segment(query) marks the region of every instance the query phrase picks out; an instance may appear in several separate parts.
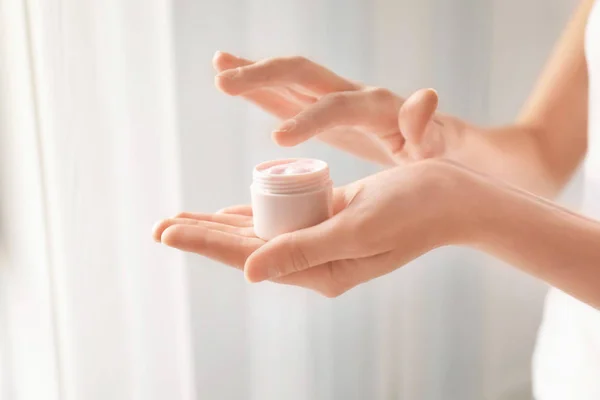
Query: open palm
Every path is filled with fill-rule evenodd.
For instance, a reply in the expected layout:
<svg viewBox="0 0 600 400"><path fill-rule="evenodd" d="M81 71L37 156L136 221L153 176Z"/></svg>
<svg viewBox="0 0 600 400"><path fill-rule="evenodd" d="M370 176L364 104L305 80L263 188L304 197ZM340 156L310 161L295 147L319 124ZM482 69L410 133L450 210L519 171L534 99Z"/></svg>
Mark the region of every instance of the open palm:
<svg viewBox="0 0 600 400"><path fill-rule="evenodd" d="M458 169L450 164L429 160L403 167L397 166L334 190L333 201L334 216L315 226L280 235L267 242L254 235L251 206L236 206L213 214L195 213L183 213L158 223L153 231L154 238L164 244L184 251L196 253L244 271L247 279L252 282L267 280L309 288L329 297L336 296L359 284L388 273L435 247L445 243L444 237L456 222L445 220L454 204L444 191L455 186L447 183L449 179L454 180ZM445 198L441 205L438 198Z"/></svg>
<svg viewBox="0 0 600 400"><path fill-rule="evenodd" d="M213 214L183 212L172 218L160 221L154 228L153 233L154 239L168 246L184 251L198 254L243 271L247 259L267 242L255 235L253 227L252 210L250 205L241 205L227 208ZM334 297L360 282L365 280L368 270L374 268L373 260L367 258L356 260L337 260L271 280L277 283L293 285L307 288L329 297ZM347 204L347 191L340 187L334 191L334 214L342 210ZM371 257L376 259L387 272L395 268L395 263L388 261L384 266L385 257ZM246 274L252 280L262 280L247 269ZM257 268L258 273L263 273Z"/></svg>

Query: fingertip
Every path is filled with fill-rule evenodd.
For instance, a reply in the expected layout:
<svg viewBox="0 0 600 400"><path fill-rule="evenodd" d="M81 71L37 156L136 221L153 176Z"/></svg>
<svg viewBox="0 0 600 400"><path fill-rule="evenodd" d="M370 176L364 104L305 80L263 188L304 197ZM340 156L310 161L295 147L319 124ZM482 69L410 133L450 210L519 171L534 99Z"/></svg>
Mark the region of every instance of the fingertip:
<svg viewBox="0 0 600 400"><path fill-rule="evenodd" d="M240 72L240 68L233 68L222 72L215 76L214 81L217 88L223 92L227 94L234 95L239 94L239 90L237 90L235 83L235 78Z"/></svg>
<svg viewBox="0 0 600 400"><path fill-rule="evenodd" d="M259 283L261 280L257 278L253 272L249 272L249 271L253 271L255 270L251 268L249 269L248 267L244 266L244 274L245 280L249 283Z"/></svg>
<svg viewBox="0 0 600 400"><path fill-rule="evenodd" d="M219 67L224 54L222 51L218 50L214 53L212 60L212 64L214 68L218 71L220 71L220 69Z"/></svg>
<svg viewBox="0 0 600 400"><path fill-rule="evenodd" d="M172 225L164 229L160 237L161 243L171 247L177 247L181 242L181 240L184 235L184 226L178 225Z"/></svg>
<svg viewBox="0 0 600 400"><path fill-rule="evenodd" d="M152 234L153 240L160 243L161 242L162 226L164 222L164 220L160 220L162 221L158 221L153 225L152 230Z"/></svg>
<svg viewBox="0 0 600 400"><path fill-rule="evenodd" d="M233 68L247 66L253 64L253 61L239 57L230 53L222 51L217 51L214 55L212 60L213 66L218 72L222 72Z"/></svg>
<svg viewBox="0 0 600 400"><path fill-rule="evenodd" d="M401 132L410 143L419 144L424 133L425 128L435 112L438 105L438 96L435 90L429 88L418 90L408 97L400 109L398 115L398 121Z"/></svg>
<svg viewBox="0 0 600 400"><path fill-rule="evenodd" d="M436 96L437 97L439 96L437 90L433 88L426 88L428 89L424 89L426 90L430 93Z"/></svg>
<svg viewBox="0 0 600 400"><path fill-rule="evenodd" d="M242 61L232 54L221 51L217 51L214 55L212 61L213 66L217 72L223 72L227 70L239 67Z"/></svg>
<svg viewBox="0 0 600 400"><path fill-rule="evenodd" d="M272 132L272 138L275 142L277 144L281 146L288 147L296 145L303 141L299 136L300 131L298 128L298 123L295 119L291 119L284 122L279 128Z"/></svg>
<svg viewBox="0 0 600 400"><path fill-rule="evenodd" d="M271 136L272 140L278 145L282 147L291 147L297 144L298 144L293 135L290 135L289 132L276 131L272 131Z"/></svg>
<svg viewBox="0 0 600 400"><path fill-rule="evenodd" d="M437 107L438 100L438 96L437 91L431 88L426 88L424 89L420 89L415 92L407 98L404 104L406 107L404 108L410 108L411 106L418 105L422 106L424 105L428 105L427 110L432 106Z"/></svg>
<svg viewBox="0 0 600 400"><path fill-rule="evenodd" d="M167 218L156 222L153 228L153 236L154 240L158 242L162 242L162 236L164 233L164 231L174 224L174 218Z"/></svg>
<svg viewBox="0 0 600 400"><path fill-rule="evenodd" d="M438 94L436 90L432 88L428 88L426 89L422 89L420 94L421 98L420 100L424 103L430 107L427 108L432 107L434 111L438 106L439 98Z"/></svg>
<svg viewBox="0 0 600 400"><path fill-rule="evenodd" d="M217 89L224 93L229 94L228 86L226 80L222 76L218 75L214 77L214 83Z"/></svg>
<svg viewBox="0 0 600 400"><path fill-rule="evenodd" d="M231 206L219 209L216 213L217 214L234 214L252 217L253 215L253 211L251 207L252 206L244 205L239 205L235 206Z"/></svg>
<svg viewBox="0 0 600 400"><path fill-rule="evenodd" d="M255 258L255 253L251 254L246 260L244 264L243 270L245 279L249 283L255 283L257 282L254 275L253 258Z"/></svg>
<svg viewBox="0 0 600 400"><path fill-rule="evenodd" d="M278 271L261 260L261 253L259 249L248 257L244 265L244 275L247 282L252 283L258 283L278 276Z"/></svg>

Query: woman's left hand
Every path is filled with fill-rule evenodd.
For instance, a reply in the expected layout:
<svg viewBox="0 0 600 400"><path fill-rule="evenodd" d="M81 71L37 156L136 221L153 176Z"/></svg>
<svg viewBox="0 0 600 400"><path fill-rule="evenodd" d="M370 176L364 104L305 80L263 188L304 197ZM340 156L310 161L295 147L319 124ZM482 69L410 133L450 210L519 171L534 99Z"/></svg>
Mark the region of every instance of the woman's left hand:
<svg viewBox="0 0 600 400"><path fill-rule="evenodd" d="M216 86L223 92L233 96L240 96L257 105L272 115L285 121L272 135L274 141L281 146L294 146L314 137L335 147L367 160L391 166L410 161L436 157L452 159L451 154L462 148L465 134L469 125L459 119L437 113L438 97L436 91L429 89L420 89L405 99L384 88L368 86L342 77L325 67L303 57L278 57L255 62L226 53L217 52L212 62L219 73L215 78Z"/></svg>
<svg viewBox="0 0 600 400"><path fill-rule="evenodd" d="M233 207L214 214L198 214L184 213L157 223L153 238L167 245L184 251L193 252L244 270L247 279L252 282L267 280L309 288L329 297L335 297L360 284L390 272L436 247L467 242L472 234L469 221L473 214L469 202L476 197L473 191L478 186L471 172L450 162L438 160L427 160L407 166L389 169L335 190L334 196L334 216L319 225L279 236L268 242L255 237L250 206Z"/></svg>

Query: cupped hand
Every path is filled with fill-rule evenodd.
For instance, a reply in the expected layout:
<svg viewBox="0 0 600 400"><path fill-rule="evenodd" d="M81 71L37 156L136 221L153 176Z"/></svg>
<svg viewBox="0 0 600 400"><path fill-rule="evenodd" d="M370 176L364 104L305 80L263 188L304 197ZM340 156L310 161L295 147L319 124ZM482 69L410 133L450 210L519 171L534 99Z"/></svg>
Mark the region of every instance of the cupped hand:
<svg viewBox="0 0 600 400"><path fill-rule="evenodd" d="M465 129L462 122L454 118L436 113L438 94L432 89L419 90L405 100L387 89L367 86L344 78L322 66L302 57L278 57L255 62L222 52L217 52L212 62L219 73L215 78L216 87L230 95L243 97L284 122L271 134L276 143L283 146L293 146L316 136L324 142L365 159L385 165L394 165L403 161L444 156L448 149L457 146Z"/></svg>
<svg viewBox="0 0 600 400"><path fill-rule="evenodd" d="M471 198L469 179L463 169L449 162L432 160L389 169L334 191L334 216L317 226L281 235L267 242L257 238L253 230L251 206L233 207L214 214L183 213L160 222L154 228L154 238L164 244L184 251L196 253L243 270L251 283L266 280L309 288L329 297L337 296L357 285L390 272L428 251L440 246L464 241L468 235L468 220L466 200Z"/></svg>

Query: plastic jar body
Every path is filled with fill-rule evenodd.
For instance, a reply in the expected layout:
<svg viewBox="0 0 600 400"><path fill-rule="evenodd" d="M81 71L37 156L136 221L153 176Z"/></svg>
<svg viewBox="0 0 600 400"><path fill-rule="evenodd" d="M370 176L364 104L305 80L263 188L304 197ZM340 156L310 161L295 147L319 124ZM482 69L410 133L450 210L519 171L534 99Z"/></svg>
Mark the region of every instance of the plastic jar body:
<svg viewBox="0 0 600 400"><path fill-rule="evenodd" d="M333 185L329 175L329 169L326 163L320 160L302 159L271 160L260 164L254 169L251 189L254 229L257 236L265 240L269 240L281 234L294 231L316 225L331 217L332 213L332 195Z"/></svg>

